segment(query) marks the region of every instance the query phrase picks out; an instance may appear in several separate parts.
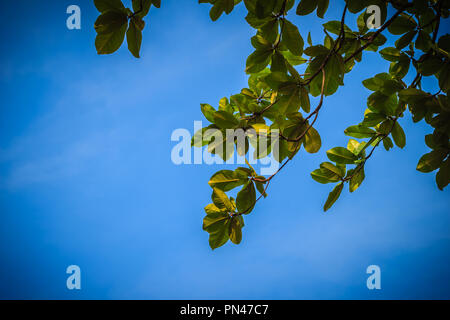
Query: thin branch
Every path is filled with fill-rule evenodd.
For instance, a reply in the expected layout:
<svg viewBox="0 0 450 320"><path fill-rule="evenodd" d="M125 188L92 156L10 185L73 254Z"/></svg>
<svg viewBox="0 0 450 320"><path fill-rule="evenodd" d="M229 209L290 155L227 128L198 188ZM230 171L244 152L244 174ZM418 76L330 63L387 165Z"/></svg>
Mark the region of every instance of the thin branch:
<svg viewBox="0 0 450 320"><path fill-rule="evenodd" d="M345 59L344 63L348 62L361 52L371 45L378 35L386 29L400 14L406 10L408 6L407 6L400 9L387 21L370 37L368 39L366 44L357 50L347 58Z"/></svg>
<svg viewBox="0 0 450 320"><path fill-rule="evenodd" d="M338 37L334 43L333 47L331 49L327 55L319 68L306 82L306 84L307 84L311 83L318 74L320 74L321 70L326 66L332 54L333 54L337 51L335 51L337 45L341 40L342 39L342 35L345 34L344 26L345 24L345 19L347 8L347 4L345 5L341 20L341 29Z"/></svg>
<svg viewBox="0 0 450 320"><path fill-rule="evenodd" d="M304 120L302 124L302 125L306 123L314 114L315 116L313 120L306 130L299 136L295 138L290 139L290 138L283 136L280 132L280 137L285 140L289 142L297 142L301 140L307 133L317 120L319 112L323 104L325 85L326 76L324 68L322 68L322 83L320 99L319 103L315 110L306 118Z"/></svg>
<svg viewBox="0 0 450 320"><path fill-rule="evenodd" d="M312 77L308 79L307 84L311 82L321 71L322 73L322 78L321 97L318 105L314 111L306 118L305 117L304 123L308 120L314 115L314 119L308 127L300 136L296 138L296 142L300 141L307 133L312 127L318 118L318 114L323 104L324 93L325 89L325 82L326 78L325 69L331 55L335 53L336 46L341 39L344 29L345 17L347 9L347 5L346 5L342 16L341 23L341 28L340 33L333 46L329 53L316 73ZM264 191L255 201L251 206L242 212L238 213L232 214L232 216L245 214L252 209L255 205L262 197L266 192L271 180L281 171L292 158L288 158L274 174L265 179L252 178L252 180L258 182L267 183L265 187ZM272 104L265 108L265 110L273 106L277 101L272 103ZM281 133L279 137L282 137Z"/></svg>

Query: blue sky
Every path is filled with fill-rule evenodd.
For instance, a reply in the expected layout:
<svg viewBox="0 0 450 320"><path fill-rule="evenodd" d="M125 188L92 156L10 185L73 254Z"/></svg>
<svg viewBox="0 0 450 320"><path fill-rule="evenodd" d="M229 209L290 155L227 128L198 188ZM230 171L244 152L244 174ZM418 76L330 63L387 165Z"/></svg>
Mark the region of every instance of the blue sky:
<svg viewBox="0 0 450 320"><path fill-rule="evenodd" d="M249 40L254 32L244 21L245 11L242 6L213 24L208 17L209 6L192 1L165 0L160 10L152 9L148 17L140 60L134 59L124 46L112 56L97 56L94 46L96 10L91 1L30 1L0 2L2 40L0 55L0 256L0 298L41 299L385 299L450 298L450 241L449 190L438 191L432 174L422 174L415 170L418 159L428 151L423 136L433 131L425 123L413 124L409 112L401 122L408 136L406 149L378 150L367 165L365 182L353 195L345 191L333 208L324 215L322 207L331 186L315 183L308 174L326 159L325 151L348 141L342 130L360 121L370 93L360 82L376 73L388 71L388 63L373 53L364 54L364 62L346 77L344 87L327 99L317 124L323 143L321 151L313 155L302 153L272 182L268 196L246 219L243 242L239 246L228 244L213 252L208 245L208 234L202 230L203 207L210 202L209 177L218 170L234 166L174 165L170 160L172 130L179 128L193 129L193 120L203 120L198 104L209 103L216 106L220 98L239 92L246 85L245 60L252 50ZM314 16L300 17L292 14L288 17L298 24L304 38L311 29L314 43L322 39L321 20ZM69 291L66 287L66 266L78 264L82 272L82 291ZM82 29L69 31L65 26L66 8L72 4L80 5L82 14ZM372 264L380 265L382 290L369 291L366 287L366 267ZM339 20L342 8L341 4L331 7L324 18ZM434 93L437 84L428 80L426 86ZM448 22L441 28L448 31Z"/></svg>

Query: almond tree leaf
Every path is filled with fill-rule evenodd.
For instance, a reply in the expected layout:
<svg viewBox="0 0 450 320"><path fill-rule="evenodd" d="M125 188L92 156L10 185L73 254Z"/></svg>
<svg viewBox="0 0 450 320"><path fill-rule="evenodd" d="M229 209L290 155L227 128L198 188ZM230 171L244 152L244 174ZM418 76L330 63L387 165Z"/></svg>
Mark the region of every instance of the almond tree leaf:
<svg viewBox="0 0 450 320"><path fill-rule="evenodd" d="M104 12L108 10L116 9L117 10L125 10L125 8L121 0L94 0L94 4L98 10L99 11L103 13Z"/></svg>
<svg viewBox="0 0 450 320"><path fill-rule="evenodd" d="M341 182L335 186L334 189L330 192L328 197L323 208L325 212L333 206L333 205L338 199L342 191L343 187L343 183Z"/></svg>
<svg viewBox="0 0 450 320"><path fill-rule="evenodd" d="M404 132L398 121L396 121L392 129L392 131L391 133L394 141L397 146L401 148L404 148L406 144L406 137Z"/></svg>
<svg viewBox="0 0 450 320"><path fill-rule="evenodd" d="M249 214L253 209L255 205L256 199L256 193L253 181L248 181L244 186L241 191L239 191L237 195L236 202L238 212L245 214Z"/></svg>
<svg viewBox="0 0 450 320"><path fill-rule="evenodd" d="M439 168L447 153L444 150L440 149L438 150L434 150L422 156L419 161L416 169L421 172L422 172L426 173L431 172Z"/></svg>
<svg viewBox="0 0 450 320"><path fill-rule="evenodd" d="M304 42L303 38L301 36L297 27L289 21L285 19L284 23L283 38L283 42L286 46L293 54L297 56L301 56L303 52Z"/></svg>
<svg viewBox="0 0 450 320"><path fill-rule="evenodd" d="M336 147L332 149L331 149L326 152L329 159L337 163L346 164L353 164L358 158L352 152L345 148L341 147Z"/></svg>
<svg viewBox="0 0 450 320"><path fill-rule="evenodd" d="M133 54L134 57L139 58L140 56L140 51L142 40L142 32L137 25L134 20L135 19L131 19L127 33L127 42L129 51Z"/></svg>
<svg viewBox="0 0 450 320"><path fill-rule="evenodd" d="M362 166L356 168L355 172L350 180L349 188L350 192L354 192L355 190L359 188L365 177L364 168L364 166Z"/></svg>
<svg viewBox="0 0 450 320"><path fill-rule="evenodd" d="M95 41L95 44L98 54L109 54L113 53L119 49L122 44L124 40L127 29L128 23L124 23L119 29L113 32L105 34L98 34Z"/></svg>
<svg viewBox="0 0 450 320"><path fill-rule="evenodd" d="M320 150L321 146L321 138L317 130L312 127L307 131L307 132L304 138L304 142L303 142L305 150L309 153L316 153Z"/></svg>

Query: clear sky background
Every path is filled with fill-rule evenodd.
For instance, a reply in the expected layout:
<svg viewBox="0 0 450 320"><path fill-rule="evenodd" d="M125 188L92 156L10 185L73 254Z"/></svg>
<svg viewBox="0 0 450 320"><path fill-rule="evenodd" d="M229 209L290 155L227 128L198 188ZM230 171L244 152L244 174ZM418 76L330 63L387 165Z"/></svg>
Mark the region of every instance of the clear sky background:
<svg viewBox="0 0 450 320"><path fill-rule="evenodd" d="M380 147L366 166L366 181L353 195L345 191L332 209L324 214L322 206L332 186L317 184L308 174L326 159L325 151L335 146L345 146L348 140L342 130L361 121L369 93L360 81L387 70L390 64L373 53L364 53L364 61L345 77L345 86L326 100L317 125L323 141L322 150L313 156L302 151L272 182L268 197L247 217L242 245L228 244L214 251L208 247L208 234L202 230L203 207L210 202L209 177L218 170L235 166L175 165L170 160L172 130L179 128L193 129L193 120L204 120L198 104L207 103L217 106L219 99L237 93L246 86L245 59L252 51L249 39L255 32L244 22L245 10L242 4L231 14L214 23L209 18L209 5L199 5L195 0L163 0L162 9L152 9L148 17L140 60L133 58L125 46L111 56L97 56L94 45L95 33L93 25L98 14L92 1L1 1L0 102L0 298L57 299L369 299L450 298L450 240L449 189L439 191L434 182L435 174L423 174L415 170L419 157L429 151L424 142L424 135L433 131L426 123L413 124L409 112L401 122L407 134L407 147L387 152ZM315 43L323 40L321 20L314 15L302 18L292 13L288 17L298 24L303 37L310 29ZM80 265L82 273L82 291L69 291L66 287L66 267L72 264ZM72 4L80 5L82 13L82 30L67 30L65 9ZM372 264L382 267L381 290L369 291L366 287L366 267ZM343 6L333 2L324 19L339 20ZM434 81L427 81L430 91L437 91ZM449 30L447 22L441 30Z"/></svg>

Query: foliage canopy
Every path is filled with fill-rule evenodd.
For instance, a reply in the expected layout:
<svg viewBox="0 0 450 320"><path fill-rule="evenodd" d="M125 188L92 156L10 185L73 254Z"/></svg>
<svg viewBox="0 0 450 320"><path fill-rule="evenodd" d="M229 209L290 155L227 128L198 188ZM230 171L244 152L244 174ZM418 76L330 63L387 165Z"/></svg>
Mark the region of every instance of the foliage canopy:
<svg viewBox="0 0 450 320"><path fill-rule="evenodd" d="M270 142L266 155L276 148L280 151L273 155L281 164L279 170L269 177L259 176L247 161L248 167L240 167L235 170L221 170L211 177L209 183L212 189L212 203L205 207L206 216L203 221L203 229L209 233L209 243L212 249L222 246L229 240L236 244L241 242L245 215L251 213L257 201L264 197L271 181L296 155L303 145L306 152L317 153L321 146L321 138L314 126L322 110L324 98L337 92L338 88L344 85L344 78L362 58L365 51L379 52L381 58L390 62L388 70L363 81L363 86L373 92L367 99L367 107L362 116L362 121L345 129L344 133L351 138L346 146L337 146L325 152L329 160L310 173L314 180L323 184L335 184L324 204L324 211L329 210L338 199L347 183L351 192L357 190L365 179L365 167L377 148L382 145L387 151L395 147L404 148L406 144L406 135L400 123L408 109L414 122L424 121L434 129L433 133L425 136L425 143L432 150L420 158L416 170L426 173L436 171L436 184L441 191L448 185L450 178L450 102L448 98L450 87L450 34L437 38L441 20L449 17L450 0L403 0L393 1L371 0L346 0L341 20L323 22L324 42L313 44L310 33L305 40L296 25L287 19L288 14L306 15L316 13L317 17L324 18L330 0L198 0L211 5L210 18L214 21L231 12L236 5L245 5L248 13L245 19L257 33L250 39L255 51L247 58L245 72L249 75L248 86L229 98L221 99L217 110L208 104L201 104L201 111L211 124L205 129L214 128L223 131L229 129L256 130L256 136L246 138L246 143L258 148L262 128L272 131L279 130L279 139ZM95 23L97 35L95 44L99 54L111 54L121 46L126 36L129 50L135 57L139 57L145 18L152 6L160 8L161 0L132 0L132 9L125 8L121 0L93 0L101 14ZM372 5L378 6L381 14L381 26L376 30L369 30L366 23L371 14L365 9ZM208 150L226 160L232 156L233 152L217 152L217 141L203 135L203 141L193 147L208 146ZM430 93L421 89L424 76L436 78L436 92ZM348 14L358 14L357 29L352 29L344 23ZM386 31L397 37L394 47L385 47ZM415 79L409 84L402 81L409 72L415 72ZM236 200L225 193L238 188ZM315 107L311 105L310 97L318 97L319 101ZM237 151L241 155L247 155L248 147ZM297 67L304 64L305 73L300 74ZM235 141L225 141L222 145L234 145ZM388 18L388 11L394 13Z"/></svg>

